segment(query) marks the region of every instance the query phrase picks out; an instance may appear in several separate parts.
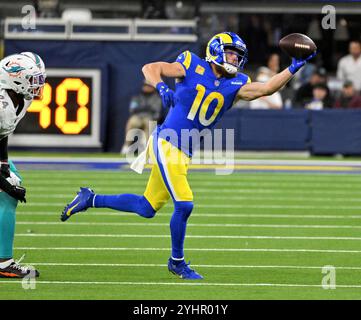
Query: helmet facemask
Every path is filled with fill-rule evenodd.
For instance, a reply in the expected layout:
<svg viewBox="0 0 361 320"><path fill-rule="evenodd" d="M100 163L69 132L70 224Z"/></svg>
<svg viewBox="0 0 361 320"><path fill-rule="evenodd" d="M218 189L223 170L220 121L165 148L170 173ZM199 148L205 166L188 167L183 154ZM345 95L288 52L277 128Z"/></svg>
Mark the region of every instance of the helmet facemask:
<svg viewBox="0 0 361 320"><path fill-rule="evenodd" d="M28 99L32 99L36 97L42 98L43 89L45 84L45 78L43 74L41 73L30 76L28 79L29 83L29 86L27 90L27 94L24 96Z"/></svg>
<svg viewBox="0 0 361 320"><path fill-rule="evenodd" d="M235 74L241 70L242 70L244 66L247 61L247 50L245 50L241 48L229 45L224 45L223 48L223 62L221 66L225 69L227 73L231 74ZM237 57L236 62L234 63L228 61L227 56L229 54L238 56Z"/></svg>

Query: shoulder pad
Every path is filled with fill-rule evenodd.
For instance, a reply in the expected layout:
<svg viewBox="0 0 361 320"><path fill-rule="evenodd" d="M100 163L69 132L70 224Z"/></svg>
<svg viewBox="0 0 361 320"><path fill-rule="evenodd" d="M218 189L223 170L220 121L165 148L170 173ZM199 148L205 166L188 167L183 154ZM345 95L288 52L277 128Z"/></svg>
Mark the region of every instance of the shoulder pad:
<svg viewBox="0 0 361 320"><path fill-rule="evenodd" d="M186 75L188 75L190 71L194 69L194 66L198 65L200 58L195 54L187 50L187 51L182 52L177 58L176 61L177 62L181 63L186 73Z"/></svg>

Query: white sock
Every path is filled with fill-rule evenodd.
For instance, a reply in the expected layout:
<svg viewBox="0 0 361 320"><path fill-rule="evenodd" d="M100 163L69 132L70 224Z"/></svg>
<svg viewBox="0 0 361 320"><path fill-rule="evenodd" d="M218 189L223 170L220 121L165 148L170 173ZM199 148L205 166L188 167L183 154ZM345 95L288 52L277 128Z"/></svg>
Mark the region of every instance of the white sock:
<svg viewBox="0 0 361 320"><path fill-rule="evenodd" d="M172 257L170 258L175 261L180 261L184 260L184 257L180 258L176 258Z"/></svg>
<svg viewBox="0 0 361 320"><path fill-rule="evenodd" d="M7 267L12 263L15 261L11 258L11 259L5 261L0 263L0 269L3 269Z"/></svg>

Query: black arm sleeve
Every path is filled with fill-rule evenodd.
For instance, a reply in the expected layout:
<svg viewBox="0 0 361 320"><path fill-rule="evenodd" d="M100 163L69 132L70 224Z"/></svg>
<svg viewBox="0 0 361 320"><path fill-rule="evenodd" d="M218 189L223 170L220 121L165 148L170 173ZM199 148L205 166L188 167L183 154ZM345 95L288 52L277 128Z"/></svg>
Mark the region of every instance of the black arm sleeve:
<svg viewBox="0 0 361 320"><path fill-rule="evenodd" d="M8 137L6 137L0 140L0 161L7 161L8 159Z"/></svg>
<svg viewBox="0 0 361 320"><path fill-rule="evenodd" d="M22 187L18 186L14 186L9 183L3 176L0 176L0 189L7 193L10 196L21 202L26 202L26 197L25 199L26 193L26 189Z"/></svg>
<svg viewBox="0 0 361 320"><path fill-rule="evenodd" d="M0 176L0 189L9 194L9 192L10 194L13 187L6 179L6 178L1 175Z"/></svg>

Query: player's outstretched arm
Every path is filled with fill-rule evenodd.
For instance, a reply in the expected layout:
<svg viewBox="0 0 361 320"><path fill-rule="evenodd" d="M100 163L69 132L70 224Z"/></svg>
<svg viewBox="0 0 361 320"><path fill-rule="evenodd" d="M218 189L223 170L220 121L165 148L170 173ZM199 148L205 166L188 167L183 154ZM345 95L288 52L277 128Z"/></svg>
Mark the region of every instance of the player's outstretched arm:
<svg viewBox="0 0 361 320"><path fill-rule="evenodd" d="M156 87L158 83L163 82L162 77L181 78L185 76L185 71L181 64L178 62L169 63L165 62L153 62L155 63L150 63L143 66L142 71L144 75L146 80L155 87Z"/></svg>
<svg viewBox="0 0 361 320"><path fill-rule="evenodd" d="M173 90L172 90L163 82L162 77L181 78L185 76L185 70L179 62L170 63L162 62L157 62L153 63L147 64L141 69L147 81L156 88L162 100L162 103L165 109L175 106L175 95Z"/></svg>
<svg viewBox="0 0 361 320"><path fill-rule="evenodd" d="M301 67L305 65L307 61L313 58L316 54L316 52L305 59L297 59L293 58L290 66L279 73L273 76L270 80L265 83L255 82L246 84L238 91L237 95L237 99L242 99L248 101L256 99L262 96L270 95L281 89L293 76Z"/></svg>
<svg viewBox="0 0 361 320"><path fill-rule="evenodd" d="M273 76L270 80L265 83L258 82L254 82L246 84L238 91L237 95L237 99L241 99L243 100L250 101L258 98L264 96L270 95L282 88L293 76L293 75L287 68L281 72Z"/></svg>

